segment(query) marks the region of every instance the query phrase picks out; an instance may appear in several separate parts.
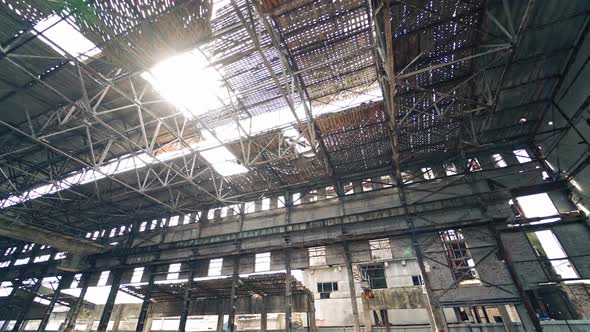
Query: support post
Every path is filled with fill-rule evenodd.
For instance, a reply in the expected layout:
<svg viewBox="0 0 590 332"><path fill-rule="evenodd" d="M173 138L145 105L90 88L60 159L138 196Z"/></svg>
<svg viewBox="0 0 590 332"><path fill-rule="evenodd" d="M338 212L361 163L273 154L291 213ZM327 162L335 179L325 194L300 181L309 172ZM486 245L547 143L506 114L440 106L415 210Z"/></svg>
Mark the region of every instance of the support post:
<svg viewBox="0 0 590 332"><path fill-rule="evenodd" d="M76 320L81 309L84 303L84 298L86 294L88 287L90 277L90 273L88 272L81 275L80 281L78 285L81 289L80 294L78 298L74 304L67 313L64 325L64 329L63 332L74 332Z"/></svg>
<svg viewBox="0 0 590 332"><path fill-rule="evenodd" d="M291 319L292 305L291 300L292 302L291 278L292 278L291 273L291 248L287 248L285 251L285 267L286 271L285 284L285 332L291 332Z"/></svg>
<svg viewBox="0 0 590 332"><path fill-rule="evenodd" d="M312 292L307 293L307 299L309 323L309 332L316 332L317 330L315 312L315 307L314 296Z"/></svg>
<svg viewBox="0 0 590 332"><path fill-rule="evenodd" d="M223 332L224 330L224 306L223 299L219 299L218 306L218 315L216 332Z"/></svg>
<svg viewBox="0 0 590 332"><path fill-rule="evenodd" d="M516 305L517 310L526 331L530 332L534 331L538 332L542 332L543 330L534 308L530 300L525 291L520 279L513 266L510 254L509 254L504 245L500 234L496 229L492 229L495 236L499 252L504 261L509 272L521 298L522 304Z"/></svg>
<svg viewBox="0 0 590 332"><path fill-rule="evenodd" d="M260 331L263 332L267 332L267 298L265 295L262 299L261 315L260 326Z"/></svg>
<svg viewBox="0 0 590 332"><path fill-rule="evenodd" d="M347 271L348 277L348 282L351 304L353 324L353 332L360 332L360 324L358 310L357 296L356 291L353 272L351 255L350 252L350 246L349 242L344 242L344 251ZM370 328L371 322L370 320L365 322L365 331Z"/></svg>
<svg viewBox="0 0 590 332"><path fill-rule="evenodd" d="M119 290L120 282L122 274L122 270L113 270L113 276L111 288L106 302L97 328L97 332L106 332L108 325L114 306L117 294Z"/></svg>
<svg viewBox="0 0 590 332"><path fill-rule="evenodd" d="M148 272L149 274L149 279L147 287L145 296L143 300L139 315L138 320L136 327L136 332L142 332L146 331L146 319L148 318L150 309L151 299L151 295L153 290L154 284L154 278L155 276L153 272L153 268L149 268Z"/></svg>
<svg viewBox="0 0 590 332"><path fill-rule="evenodd" d="M506 305L500 305L499 307L498 305L498 310L503 322L506 332L516 332L516 330L512 322L509 314L506 308Z"/></svg>
<svg viewBox="0 0 590 332"><path fill-rule="evenodd" d="M70 278L66 278L66 276L62 276L56 288L46 309L42 319L37 330L39 332L43 332L46 328L50 318L52 312L53 312L55 305L64 286L66 280L70 280Z"/></svg>
<svg viewBox="0 0 590 332"><path fill-rule="evenodd" d="M119 332L119 327L121 320L123 312L123 305L121 304L114 306L113 325L111 332Z"/></svg>
<svg viewBox="0 0 590 332"><path fill-rule="evenodd" d="M22 330L24 326L23 325L27 314L36 297L36 295L40 288L42 284L43 278L38 278L35 284L31 290L31 298L23 304L24 305L20 308L20 312L17 315L15 324L12 329L12 332L18 332Z"/></svg>
<svg viewBox="0 0 590 332"><path fill-rule="evenodd" d="M180 319L179 332L185 332L186 328L186 323L190 312L191 304L191 290L193 285L194 273L194 267L190 264L190 270L187 283L185 289L184 297L183 310Z"/></svg>
<svg viewBox="0 0 590 332"><path fill-rule="evenodd" d="M235 255L234 258L233 267L232 282L232 286L230 296L230 305L229 310L228 327L229 331L232 332L236 331L235 318L236 310L237 288L239 280L239 269L240 255Z"/></svg>

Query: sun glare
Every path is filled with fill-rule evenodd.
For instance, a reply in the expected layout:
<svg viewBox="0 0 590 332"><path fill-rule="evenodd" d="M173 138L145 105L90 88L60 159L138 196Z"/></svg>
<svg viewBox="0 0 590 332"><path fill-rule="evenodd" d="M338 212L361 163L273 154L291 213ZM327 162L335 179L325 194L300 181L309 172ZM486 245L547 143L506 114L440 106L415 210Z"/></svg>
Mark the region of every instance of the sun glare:
<svg viewBox="0 0 590 332"><path fill-rule="evenodd" d="M151 70L144 72L141 76L145 79L165 98L174 105L189 118L206 113L222 106L224 104L220 101L228 97L222 86L222 79L218 72L213 68L209 66L207 59L196 49L189 52L171 57L155 65Z"/></svg>

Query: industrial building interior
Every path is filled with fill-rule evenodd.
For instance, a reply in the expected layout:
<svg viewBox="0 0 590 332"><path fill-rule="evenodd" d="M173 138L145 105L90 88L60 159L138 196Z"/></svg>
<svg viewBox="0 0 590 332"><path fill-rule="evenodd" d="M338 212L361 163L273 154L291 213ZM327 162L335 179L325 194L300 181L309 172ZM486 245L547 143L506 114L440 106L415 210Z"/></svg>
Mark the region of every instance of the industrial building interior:
<svg viewBox="0 0 590 332"><path fill-rule="evenodd" d="M146 331L471 332L590 332L590 0L0 0L0 331Z"/></svg>

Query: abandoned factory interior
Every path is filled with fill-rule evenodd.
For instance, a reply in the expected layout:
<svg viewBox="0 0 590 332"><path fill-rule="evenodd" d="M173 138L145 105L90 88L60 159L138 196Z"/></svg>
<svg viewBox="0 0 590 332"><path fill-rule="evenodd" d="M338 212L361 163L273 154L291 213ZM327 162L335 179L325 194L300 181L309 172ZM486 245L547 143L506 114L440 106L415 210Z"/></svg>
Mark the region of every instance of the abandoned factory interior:
<svg viewBox="0 0 590 332"><path fill-rule="evenodd" d="M31 331L385 332L590 332L590 0L0 0L0 331Z"/></svg>

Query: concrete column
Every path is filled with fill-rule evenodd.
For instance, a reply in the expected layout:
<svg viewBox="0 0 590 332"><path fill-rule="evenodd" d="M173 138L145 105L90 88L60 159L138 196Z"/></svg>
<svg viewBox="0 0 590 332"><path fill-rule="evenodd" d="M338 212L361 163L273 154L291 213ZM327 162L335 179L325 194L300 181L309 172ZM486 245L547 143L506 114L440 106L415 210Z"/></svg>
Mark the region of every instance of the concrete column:
<svg viewBox="0 0 590 332"><path fill-rule="evenodd" d="M151 329L153 321L153 315L154 305L151 301L148 306L148 310L147 319L145 320L144 329L142 332L147 332L151 331Z"/></svg>
<svg viewBox="0 0 590 332"><path fill-rule="evenodd" d="M542 327L539 329L531 317L530 313L526 306L523 304L516 304L515 306L519 316L524 329L527 332L543 332ZM540 328L540 324L539 322L539 326Z"/></svg>
<svg viewBox="0 0 590 332"><path fill-rule="evenodd" d="M353 332L360 332L360 324L358 310L357 297L354 279L352 265L352 261L350 251L350 246L349 242L344 242L344 251L347 271L348 277L348 282L351 304L353 324ZM370 331L371 321L365 321L365 332Z"/></svg>
<svg viewBox="0 0 590 332"><path fill-rule="evenodd" d="M311 292L307 294L308 315L309 332L316 332L317 330L315 312L315 307L314 296L312 292Z"/></svg>
<svg viewBox="0 0 590 332"><path fill-rule="evenodd" d="M371 178L372 185L371 183L371 185L373 190L379 189L383 188L383 183L382 185L383 180L379 177L375 177Z"/></svg>
<svg viewBox="0 0 590 332"><path fill-rule="evenodd" d="M502 319L506 332L516 332L516 328L514 326L512 322L509 314L506 308L506 305L501 305L497 307L500 315Z"/></svg>
<svg viewBox="0 0 590 332"><path fill-rule="evenodd" d="M118 332L122 316L123 309L123 305L121 304L116 306L115 305L113 312L114 312L113 317L113 323L114 323L111 331L114 332Z"/></svg>
<svg viewBox="0 0 590 332"><path fill-rule="evenodd" d="M228 324L228 328L230 332L236 331L236 327L235 320L236 309L237 289L239 281L239 263L240 259L239 254L233 257L234 262L233 263L232 286L230 296L230 302Z"/></svg>
<svg viewBox="0 0 590 332"><path fill-rule="evenodd" d="M121 269L113 271L113 276L111 288L106 302L97 328L97 332L106 332L111 315L112 314L116 298L119 288L122 273Z"/></svg>
<svg viewBox="0 0 590 332"><path fill-rule="evenodd" d="M263 332L267 332L267 298L265 295L262 299L261 315L260 326L260 331Z"/></svg>
<svg viewBox="0 0 590 332"><path fill-rule="evenodd" d="M326 199L327 194L326 193L326 187L322 187L317 189L318 200L322 200Z"/></svg>
<svg viewBox="0 0 590 332"><path fill-rule="evenodd" d="M65 285L66 281L71 280L71 278L66 278L66 276L62 276L59 282L57 287L54 292L48 305L41 321L37 330L39 332L45 331L45 330L50 318L50 316L54 309L56 303L59 298L61 291Z"/></svg>
<svg viewBox="0 0 590 332"><path fill-rule="evenodd" d="M365 332L372 332L372 313L369 307L368 300L363 296L361 296L362 307L363 311L364 331Z"/></svg>
<svg viewBox="0 0 590 332"><path fill-rule="evenodd" d="M64 324L64 332L73 332L75 327L77 317L84 303L84 298L86 294L88 287L90 277L90 273L88 272L83 274L82 275L78 286L81 290L80 295L74 304L67 313L66 318Z"/></svg>
<svg viewBox="0 0 590 332"><path fill-rule="evenodd" d="M291 324L292 301L291 278L292 278L291 273L291 249L289 247L285 251L285 267L286 271L285 284L285 332L291 332Z"/></svg>
<svg viewBox="0 0 590 332"><path fill-rule="evenodd" d="M356 193L361 193L363 192L362 181L352 181L353 189L353 193L358 194Z"/></svg>
<svg viewBox="0 0 590 332"><path fill-rule="evenodd" d="M437 178L441 178L446 176L446 172L443 166L444 165L440 165L436 164L438 165L432 165L431 169L436 179Z"/></svg>
<svg viewBox="0 0 590 332"><path fill-rule="evenodd" d="M146 291L146 294L143 300L142 305L138 319L136 327L136 332L142 332L146 331L146 319L148 318L151 305L151 296L154 284L154 278L155 276L153 272L153 267L150 267L147 271L149 274L149 279Z"/></svg>
<svg viewBox="0 0 590 332"><path fill-rule="evenodd" d="M223 332L224 330L224 306L223 299L219 299L218 306L218 312L217 327L216 331L219 332Z"/></svg>
<svg viewBox="0 0 590 332"><path fill-rule="evenodd" d="M270 209L274 209L278 207L278 197L276 196L270 198L269 207Z"/></svg>
<svg viewBox="0 0 590 332"><path fill-rule="evenodd" d="M254 210L255 212L262 211L262 200L257 200L253 203L255 204L255 208Z"/></svg>

